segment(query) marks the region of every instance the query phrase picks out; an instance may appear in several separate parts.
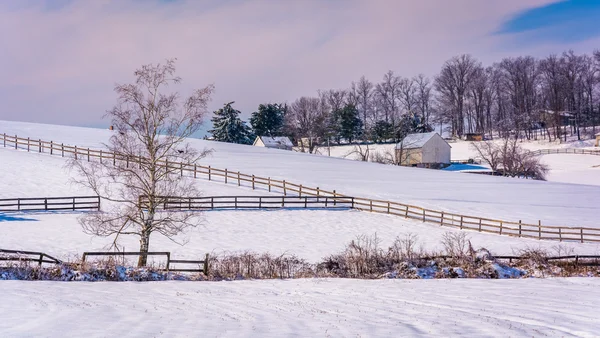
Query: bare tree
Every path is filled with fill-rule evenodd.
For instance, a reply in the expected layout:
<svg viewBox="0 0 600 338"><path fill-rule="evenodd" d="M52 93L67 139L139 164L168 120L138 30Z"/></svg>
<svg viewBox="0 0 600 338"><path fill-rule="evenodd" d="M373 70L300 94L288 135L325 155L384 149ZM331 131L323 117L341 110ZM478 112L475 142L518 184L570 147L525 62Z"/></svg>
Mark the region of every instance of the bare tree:
<svg viewBox="0 0 600 338"><path fill-rule="evenodd" d="M136 80L133 84L116 84L117 103L107 114L116 130L105 146L108 151L117 154L114 160L108 159L98 162L86 162L74 159L69 164L79 175L75 182L89 188L107 202L103 211L83 216L80 221L85 232L93 235L109 237L114 236L113 245L117 250L119 235L134 235L139 237L141 253L149 252L150 235L156 232L176 242L176 236L188 228L197 226L201 221L195 213L179 211L175 212L159 208L164 204L164 196L197 196L199 192L191 180L180 175L180 167L168 163L179 162L189 165L207 156L211 150L198 151L187 144L186 139L198 130L207 113L207 104L213 91L213 85L194 91L191 96L182 101L177 92L167 93L165 88L182 80L175 75L175 60L167 60L165 64L145 65L134 72ZM147 265L147 255L139 255L138 266Z"/></svg>
<svg viewBox="0 0 600 338"><path fill-rule="evenodd" d="M487 163L495 173L498 169L498 168L502 162L502 152L500 148L494 141L488 140L489 141L473 142L471 145L477 152L480 158Z"/></svg>
<svg viewBox="0 0 600 338"><path fill-rule="evenodd" d="M452 132L453 136L462 136L464 132L465 112L465 103L474 75L475 71L481 64L469 55L465 54L446 61L439 75L435 81L435 87L444 103L450 106L446 112L451 114L448 119L452 125Z"/></svg>
<svg viewBox="0 0 600 338"><path fill-rule="evenodd" d="M298 141L302 151L312 153L316 150L320 138L326 136L327 122L327 110L323 108L323 103L321 99L312 97L301 97L292 103L288 112L285 117L287 130Z"/></svg>
<svg viewBox="0 0 600 338"><path fill-rule="evenodd" d="M424 120L424 124L429 125L430 121L432 106L432 88L430 80L422 74L417 75L413 80L416 86L416 104L418 113L422 116Z"/></svg>

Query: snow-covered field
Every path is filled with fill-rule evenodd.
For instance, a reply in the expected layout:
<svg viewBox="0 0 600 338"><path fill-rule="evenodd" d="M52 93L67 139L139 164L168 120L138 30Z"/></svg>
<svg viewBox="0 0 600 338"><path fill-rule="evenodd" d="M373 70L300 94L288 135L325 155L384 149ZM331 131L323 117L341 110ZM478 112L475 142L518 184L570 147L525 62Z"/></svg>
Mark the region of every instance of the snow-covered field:
<svg viewBox="0 0 600 338"><path fill-rule="evenodd" d="M598 316L600 293L600 280L589 278L535 280L374 280L313 279L280 281L192 282L105 283L31 282L1 281L0 332L5 337L66 337L291 337L406 337L425 336L448 337L568 337L597 337L600 327Z"/></svg>
<svg viewBox="0 0 600 338"><path fill-rule="evenodd" d="M476 175L383 165L279 150L229 144L192 139L191 144L200 148L208 147L215 150L213 156L204 160L204 164L259 176L276 178L350 195L395 201L435 209L464 214L516 221L521 220L526 223L537 223L539 219L546 225L582 226L599 227L597 220L600 191L597 186L568 184ZM25 137L38 138L86 147L100 147L102 142L107 140L111 132L106 130L0 121L0 131ZM49 155L30 155L38 161L44 161ZM2 158L14 150L0 148ZM13 195L13 190L2 190L0 196ZM28 177L20 177L20 182L36 178ZM577 157L586 155L563 155ZM2 160L4 166L11 166Z"/></svg>
<svg viewBox="0 0 600 338"><path fill-rule="evenodd" d="M594 336L600 329L596 316L600 294L598 280L573 278L537 280L451 280L417 281L379 280L375 281L319 279L276 281L111 283L0 282L0 336L332 336L541 336ZM600 227L597 221L600 190L596 186L531 181L381 165L321 156L196 140L191 140L195 146L215 148L215 155L204 160L205 164L256 175L277 178L352 195L381 198L462 213L534 222L540 219L547 225L582 225ZM200 258L205 252L245 251L295 254L312 262L339 251L356 236L377 234L385 248L396 237L415 233L426 250L440 250L440 240L445 231L460 231L392 216L345 210L277 210L273 211L213 211L204 213L204 223L180 238L189 240L183 247L159 236L151 238L151 250L171 251L176 258ZM84 235L74 213L12 213L13 220L0 220L0 248L43 251L64 259L102 248L111 240ZM70 174L64 168L65 160L59 157L0 147L0 198L75 195L90 193L69 183ZM78 146L99 148L111 133L105 130L0 121L0 133L50 140ZM468 232L474 246L487 248L496 254L510 254L522 248L541 248L553 252L559 243ZM205 195L263 195L269 192L198 179L197 183ZM600 254L600 244L562 243L579 254ZM136 238L125 238L122 244L129 250L137 247ZM575 161L568 167L592 165L578 160L579 155L565 155Z"/></svg>

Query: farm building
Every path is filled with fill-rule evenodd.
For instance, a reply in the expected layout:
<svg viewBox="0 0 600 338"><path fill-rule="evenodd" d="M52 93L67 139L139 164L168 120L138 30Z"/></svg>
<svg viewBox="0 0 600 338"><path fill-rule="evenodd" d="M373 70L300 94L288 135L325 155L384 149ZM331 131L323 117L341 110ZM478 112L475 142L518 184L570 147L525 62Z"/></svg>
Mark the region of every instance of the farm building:
<svg viewBox="0 0 600 338"><path fill-rule="evenodd" d="M595 136L596 144L595 142L595 147L599 147L600 145L600 133L597 133Z"/></svg>
<svg viewBox="0 0 600 338"><path fill-rule="evenodd" d="M436 132L424 133L410 134L404 138L404 140L396 145L396 157L399 164L405 166L435 167L440 164L449 164L451 157L451 146Z"/></svg>
<svg viewBox="0 0 600 338"><path fill-rule="evenodd" d="M267 136L257 136L253 144L253 146L288 150L292 150L293 144L289 138L284 136L271 137Z"/></svg>
<svg viewBox="0 0 600 338"><path fill-rule="evenodd" d="M466 140L469 141L482 141L483 139L483 134L481 133L467 133L466 136Z"/></svg>

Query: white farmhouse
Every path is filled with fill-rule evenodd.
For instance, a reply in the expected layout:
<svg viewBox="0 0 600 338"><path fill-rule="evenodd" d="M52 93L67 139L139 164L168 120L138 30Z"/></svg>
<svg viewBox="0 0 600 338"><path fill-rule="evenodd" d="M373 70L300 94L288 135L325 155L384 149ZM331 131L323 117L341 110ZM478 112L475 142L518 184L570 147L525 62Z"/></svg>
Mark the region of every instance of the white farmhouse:
<svg viewBox="0 0 600 338"><path fill-rule="evenodd" d="M253 144L253 146L288 150L292 150L293 144L289 138L284 136L273 137L265 136L257 136Z"/></svg>
<svg viewBox="0 0 600 338"><path fill-rule="evenodd" d="M401 142L396 145L396 160L399 165L407 166L434 167L440 164L449 164L451 159L451 146L436 132L408 134Z"/></svg>

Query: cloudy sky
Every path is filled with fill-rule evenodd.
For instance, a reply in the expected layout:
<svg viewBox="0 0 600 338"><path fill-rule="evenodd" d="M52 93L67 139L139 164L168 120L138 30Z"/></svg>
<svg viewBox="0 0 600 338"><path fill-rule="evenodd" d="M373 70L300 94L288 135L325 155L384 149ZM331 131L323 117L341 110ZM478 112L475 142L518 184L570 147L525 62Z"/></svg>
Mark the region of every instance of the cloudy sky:
<svg viewBox="0 0 600 338"><path fill-rule="evenodd" d="M233 100L246 118L260 103L291 101L302 95L315 95L317 89L344 88L363 75L377 82L390 69L403 76L435 75L444 61L457 54L470 53L487 65L503 57L527 54L540 57L570 49L578 53L590 52L600 47L600 1L593 0L213 0L0 0L0 120L11 120L101 127L110 124L101 117L115 103L114 84L132 82L134 70L143 64L160 62L167 58L177 57L178 74L183 78L182 93L213 83L216 87L211 110Z"/></svg>

